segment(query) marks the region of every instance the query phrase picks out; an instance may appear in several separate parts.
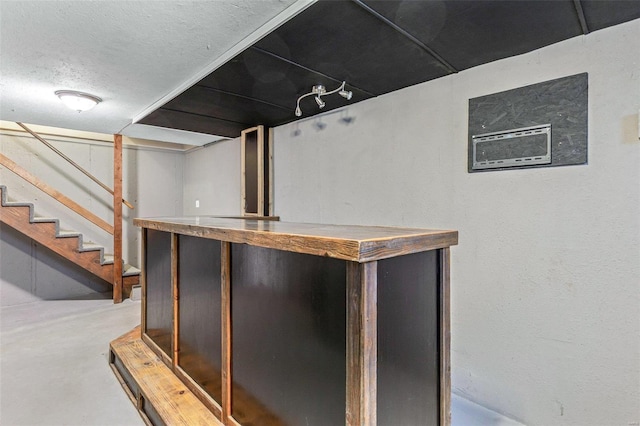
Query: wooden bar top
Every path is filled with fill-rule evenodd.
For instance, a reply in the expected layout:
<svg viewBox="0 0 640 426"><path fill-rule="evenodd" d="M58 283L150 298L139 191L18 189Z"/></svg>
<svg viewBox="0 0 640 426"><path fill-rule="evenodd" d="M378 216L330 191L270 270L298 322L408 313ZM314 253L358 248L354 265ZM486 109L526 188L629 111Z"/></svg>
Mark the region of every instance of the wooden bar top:
<svg viewBox="0 0 640 426"><path fill-rule="evenodd" d="M370 226L355 226L294 223L254 219L242 219L199 216L201 217L180 217L136 218L133 223L139 227L236 243L242 243L262 247L335 258L361 263L456 245L458 241L458 231Z"/></svg>

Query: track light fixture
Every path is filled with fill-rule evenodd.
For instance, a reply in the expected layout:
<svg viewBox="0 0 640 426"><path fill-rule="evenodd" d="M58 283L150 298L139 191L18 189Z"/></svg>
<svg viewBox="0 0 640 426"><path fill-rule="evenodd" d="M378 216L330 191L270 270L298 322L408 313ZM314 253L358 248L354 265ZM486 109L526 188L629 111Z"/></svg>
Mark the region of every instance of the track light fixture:
<svg viewBox="0 0 640 426"><path fill-rule="evenodd" d="M353 93L345 89L346 82L344 80L341 85L337 89L327 92L325 86L321 85L317 85L313 86L311 92L307 93L303 95L298 98L295 111L295 115L298 117L302 116L302 111L300 107L300 101L304 98L310 96L315 96L315 100L318 105L320 109L324 108L326 104L321 98L323 96L329 95L337 93L341 96L347 100L351 100Z"/></svg>

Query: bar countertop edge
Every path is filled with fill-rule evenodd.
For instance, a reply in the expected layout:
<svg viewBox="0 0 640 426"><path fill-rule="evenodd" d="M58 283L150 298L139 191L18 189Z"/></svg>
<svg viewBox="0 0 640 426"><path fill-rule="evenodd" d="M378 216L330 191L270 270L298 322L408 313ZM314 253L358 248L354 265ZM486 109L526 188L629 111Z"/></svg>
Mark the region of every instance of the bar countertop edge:
<svg viewBox="0 0 640 426"><path fill-rule="evenodd" d="M453 230L443 230L355 225L334 225L282 222L257 218L245 219L223 217L197 216L192 217L174 217L138 218L134 219L134 225L144 228L229 242L247 244L262 247L335 258L361 263L457 245L458 241L458 232Z"/></svg>

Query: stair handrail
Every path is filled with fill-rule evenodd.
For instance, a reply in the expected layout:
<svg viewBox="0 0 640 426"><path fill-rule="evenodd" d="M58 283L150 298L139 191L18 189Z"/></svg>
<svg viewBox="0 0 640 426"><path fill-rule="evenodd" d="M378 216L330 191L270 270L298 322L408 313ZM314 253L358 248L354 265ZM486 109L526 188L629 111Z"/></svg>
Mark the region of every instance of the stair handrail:
<svg viewBox="0 0 640 426"><path fill-rule="evenodd" d="M64 159L73 166L92 180L108 192L114 197L114 190L113 190L94 176L89 172L71 159L43 138L36 133L20 122L16 122L17 125L21 127L35 138L53 151L58 155ZM122 199L122 203L126 205L129 209L134 209L133 205L124 199Z"/></svg>

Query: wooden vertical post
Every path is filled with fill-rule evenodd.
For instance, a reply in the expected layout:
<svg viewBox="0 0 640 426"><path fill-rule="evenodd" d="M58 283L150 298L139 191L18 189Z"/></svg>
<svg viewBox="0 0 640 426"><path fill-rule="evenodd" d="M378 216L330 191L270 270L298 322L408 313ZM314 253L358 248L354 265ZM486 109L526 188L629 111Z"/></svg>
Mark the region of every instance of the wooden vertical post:
<svg viewBox="0 0 640 426"><path fill-rule="evenodd" d="M222 332L222 424L227 425L232 424L232 323L231 300L231 244L228 242L221 242L221 310Z"/></svg>
<svg viewBox="0 0 640 426"><path fill-rule="evenodd" d="M450 247L440 249L440 337L440 346L439 350L440 354L440 425L447 426L451 425L451 381L450 372L451 368L450 359L450 348L451 336L450 329L451 325L450 314Z"/></svg>
<svg viewBox="0 0 640 426"><path fill-rule="evenodd" d="M122 244L122 151L122 135L116 134L114 137L114 194L113 202L114 216L114 254L113 277L113 299L114 303L121 303L123 298L123 283Z"/></svg>
<svg viewBox="0 0 640 426"><path fill-rule="evenodd" d="M141 309L141 333L140 338L142 338L142 335L146 333L146 325L147 297L146 269L147 245L147 240L148 228L143 227L141 230L141 278L140 278L142 298Z"/></svg>
<svg viewBox="0 0 640 426"><path fill-rule="evenodd" d="M174 368L178 366L179 356L179 274L179 236L175 233L171 233L171 274L172 286L173 308L173 318L172 323L173 327L172 338L172 364Z"/></svg>
<svg viewBox="0 0 640 426"><path fill-rule="evenodd" d="M360 264L353 262L347 262L347 339L346 356L347 360L346 403L346 426L376 426L377 420L377 261Z"/></svg>

